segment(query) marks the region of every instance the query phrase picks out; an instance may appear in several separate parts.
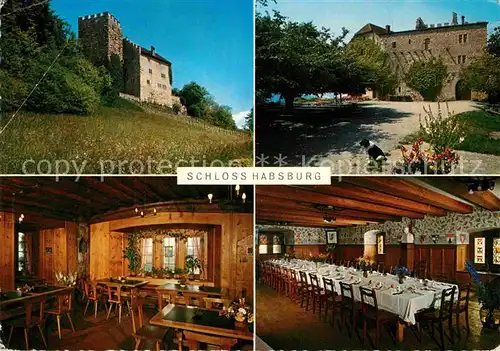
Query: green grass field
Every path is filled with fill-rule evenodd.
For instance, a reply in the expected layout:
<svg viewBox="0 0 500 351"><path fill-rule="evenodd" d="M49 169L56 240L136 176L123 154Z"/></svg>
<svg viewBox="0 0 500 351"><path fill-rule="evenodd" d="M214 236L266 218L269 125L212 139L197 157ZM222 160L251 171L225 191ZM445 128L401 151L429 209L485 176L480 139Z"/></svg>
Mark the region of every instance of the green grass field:
<svg viewBox="0 0 500 351"><path fill-rule="evenodd" d="M458 145L455 149L485 154L500 155L500 116L480 110L475 111L465 112L457 114L458 119L465 122L467 131L464 142ZM403 144L409 144L414 142L420 135L419 130L406 136L401 142Z"/></svg>
<svg viewBox="0 0 500 351"><path fill-rule="evenodd" d="M225 166L238 165L251 166L253 157L252 142L252 134L243 132L228 131L201 123L195 123L192 118L164 113L149 112L130 102L122 100L119 107L114 108L102 107L95 115L87 116L38 114L22 112L13 120L0 137L0 174L20 174L24 173L51 174L57 173L80 174L120 173L124 174L139 173L172 174L178 166L211 166ZM4 115L0 120L0 128L5 125L10 115Z"/></svg>

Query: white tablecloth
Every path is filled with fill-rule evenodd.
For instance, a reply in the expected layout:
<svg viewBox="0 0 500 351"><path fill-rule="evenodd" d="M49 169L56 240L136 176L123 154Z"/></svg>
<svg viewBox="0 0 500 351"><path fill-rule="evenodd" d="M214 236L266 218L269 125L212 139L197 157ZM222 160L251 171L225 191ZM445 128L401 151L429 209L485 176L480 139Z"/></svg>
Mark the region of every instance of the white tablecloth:
<svg viewBox="0 0 500 351"><path fill-rule="evenodd" d="M439 308L442 291L454 285L433 281L428 281L426 287L421 280L414 278L406 277L404 284L399 284L398 277L390 274L386 275L377 272L369 273L367 278L363 278L363 272L352 268L341 267L336 265L320 264L317 265L313 262L301 260L272 260L268 262L283 267L305 272L309 283L310 283L309 273L317 274L320 286L324 289L322 277L333 280L335 293L341 294L340 285L341 281L353 285L354 300L360 301L360 286L368 288L375 288L376 296L379 308L398 315L403 321L415 324L415 314L419 311L430 307ZM458 297L458 289L457 289L455 298Z"/></svg>

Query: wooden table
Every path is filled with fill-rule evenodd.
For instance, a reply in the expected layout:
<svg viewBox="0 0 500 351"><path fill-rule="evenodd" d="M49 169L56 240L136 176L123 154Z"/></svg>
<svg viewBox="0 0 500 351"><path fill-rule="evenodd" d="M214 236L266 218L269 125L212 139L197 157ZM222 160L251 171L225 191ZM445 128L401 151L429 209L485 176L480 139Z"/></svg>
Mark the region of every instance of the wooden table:
<svg viewBox="0 0 500 351"><path fill-rule="evenodd" d="M150 320L150 324L164 327L175 328L177 331L179 350L182 350L182 331L184 330L213 335L223 337L249 341L253 341L254 332L247 328L245 330L235 328L234 320L218 315L220 311L181 305L170 304L165 307ZM201 316L195 318L195 311L202 311Z"/></svg>
<svg viewBox="0 0 500 351"><path fill-rule="evenodd" d="M163 307L163 295L175 293L177 295L179 294L187 298L196 297L202 298L211 296L216 297L221 297L225 294L225 290L223 288L192 285L169 284L165 284L160 286L155 289L157 293L158 297L158 307L160 311Z"/></svg>
<svg viewBox="0 0 500 351"><path fill-rule="evenodd" d="M31 291L25 294L20 295L9 298L6 298L6 295L16 295L20 292L14 291L2 292L2 299L0 299L0 321L3 320L22 315L25 313L25 305L11 308L5 308L6 306L11 305L15 305L22 304L26 301L35 296L49 296L61 292L69 292L73 290L73 287L49 286L39 286L41 287L36 287Z"/></svg>
<svg viewBox="0 0 500 351"><path fill-rule="evenodd" d="M148 281L135 279L126 279L122 280L107 278L105 279L101 279L97 280L98 285L99 284L103 284L108 286L133 289L138 288L144 285L148 284Z"/></svg>

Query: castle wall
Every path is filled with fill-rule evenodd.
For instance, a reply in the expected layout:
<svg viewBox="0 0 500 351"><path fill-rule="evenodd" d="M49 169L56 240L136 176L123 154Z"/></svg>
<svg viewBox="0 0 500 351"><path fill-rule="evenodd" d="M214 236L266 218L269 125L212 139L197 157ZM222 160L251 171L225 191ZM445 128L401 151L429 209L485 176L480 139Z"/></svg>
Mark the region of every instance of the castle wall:
<svg viewBox="0 0 500 351"><path fill-rule="evenodd" d="M135 96L139 98L141 94L141 83L140 74L141 70L140 65L140 47L137 45L126 39L123 39L123 61L124 83L124 92L131 95Z"/></svg>
<svg viewBox="0 0 500 351"><path fill-rule="evenodd" d="M140 97L142 101L148 101L163 105L172 106L173 102L172 97L172 88L170 84L170 69L168 65L145 55L140 55L140 84L141 88Z"/></svg>
<svg viewBox="0 0 500 351"><path fill-rule="evenodd" d="M427 60L434 58L441 58L448 69L449 77L443 88L440 98L446 100L456 100L455 87L459 80L459 75L461 68L468 65L478 56L482 54L486 46L487 34L486 24L470 24L462 26L457 26L443 27L418 31L401 32L381 36L382 44L386 51L390 53L391 62L396 72L402 78L414 61ZM396 95L407 95L411 96L416 100L422 100L422 96L409 88L402 81L400 85L396 90ZM465 62L462 63L458 56L465 57ZM467 41L464 43L463 35L467 35ZM458 39L462 34L462 42ZM429 42L426 50L426 40Z"/></svg>
<svg viewBox="0 0 500 351"><path fill-rule="evenodd" d="M79 35L79 40L84 54L95 66L106 65L109 61L111 55L116 54L123 58L122 49L122 32L120 23L117 19L107 12L88 16L80 17L78 21Z"/></svg>

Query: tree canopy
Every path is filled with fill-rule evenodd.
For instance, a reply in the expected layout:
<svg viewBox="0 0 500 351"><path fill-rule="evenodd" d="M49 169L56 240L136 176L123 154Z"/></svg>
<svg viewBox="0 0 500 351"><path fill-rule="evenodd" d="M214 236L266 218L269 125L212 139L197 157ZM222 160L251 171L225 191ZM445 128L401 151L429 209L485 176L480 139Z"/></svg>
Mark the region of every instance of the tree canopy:
<svg viewBox="0 0 500 351"><path fill-rule="evenodd" d="M461 73L463 78L470 89L478 91L482 91L488 94L488 100L492 103L500 103L500 57L489 53L486 53L475 60L465 69Z"/></svg>
<svg viewBox="0 0 500 351"><path fill-rule="evenodd" d="M435 101L439 95L448 76L447 68L440 58L435 60L423 61L417 61L412 64L406 73L405 80L408 86L421 94L425 101Z"/></svg>
<svg viewBox="0 0 500 351"><path fill-rule="evenodd" d="M487 42L488 50L489 53L498 57L500 57L500 27L496 27L489 37Z"/></svg>

